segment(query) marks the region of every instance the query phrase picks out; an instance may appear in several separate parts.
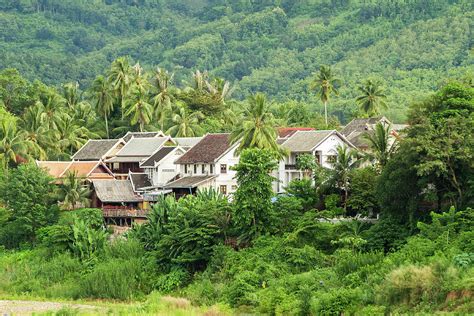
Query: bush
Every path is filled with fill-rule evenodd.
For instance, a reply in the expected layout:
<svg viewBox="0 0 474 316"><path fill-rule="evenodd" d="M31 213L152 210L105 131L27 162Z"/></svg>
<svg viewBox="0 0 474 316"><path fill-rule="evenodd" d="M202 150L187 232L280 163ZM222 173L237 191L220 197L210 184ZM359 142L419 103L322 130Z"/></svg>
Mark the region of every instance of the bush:
<svg viewBox="0 0 474 316"><path fill-rule="evenodd" d="M165 293L169 293L173 291L181 288L188 284L190 280L190 276L189 272L184 269L174 268L169 273L158 276L154 282L154 288L159 291Z"/></svg>
<svg viewBox="0 0 474 316"><path fill-rule="evenodd" d="M312 313L316 315L334 315L349 314L353 313L356 309L356 307L360 304L362 295L360 289L352 289L341 288L337 289L334 289L327 292L318 292L313 296L313 300L311 306Z"/></svg>

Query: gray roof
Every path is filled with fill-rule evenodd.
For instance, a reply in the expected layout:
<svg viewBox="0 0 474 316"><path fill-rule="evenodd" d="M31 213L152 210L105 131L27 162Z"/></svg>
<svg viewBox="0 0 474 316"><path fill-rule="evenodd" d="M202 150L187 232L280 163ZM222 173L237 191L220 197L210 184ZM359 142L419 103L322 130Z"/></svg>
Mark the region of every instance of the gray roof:
<svg viewBox="0 0 474 316"><path fill-rule="evenodd" d="M137 138L133 137L116 155L117 157L124 156L138 156L147 157L153 154L157 149L165 144L169 139L169 137L164 137L142 138Z"/></svg>
<svg viewBox="0 0 474 316"><path fill-rule="evenodd" d="M124 141L127 142L131 140L133 138L148 138L161 136L164 135L160 132L127 132L123 137Z"/></svg>
<svg viewBox="0 0 474 316"><path fill-rule="evenodd" d="M187 148L188 148L192 147L198 143L203 137L177 137L172 139L178 142L176 143L182 147Z"/></svg>
<svg viewBox="0 0 474 316"><path fill-rule="evenodd" d="M77 160L98 160L102 159L104 155L112 149L119 141L118 139L103 139L101 140L90 140L72 156L72 159Z"/></svg>
<svg viewBox="0 0 474 316"><path fill-rule="evenodd" d="M337 131L333 130L323 130L321 131L298 131L295 133L281 145L283 149L284 148L292 152L310 152L326 138Z"/></svg>
<svg viewBox="0 0 474 316"><path fill-rule="evenodd" d="M200 184L213 179L217 177L217 175L206 175L204 176L192 176L184 177L169 183L164 186L165 189L180 188L194 188L198 186Z"/></svg>
<svg viewBox="0 0 474 316"><path fill-rule="evenodd" d="M129 175L129 178L135 191L138 191L143 188L149 187L153 186L149 179L147 175L144 173L132 173L132 171Z"/></svg>
<svg viewBox="0 0 474 316"><path fill-rule="evenodd" d="M154 167L156 163L160 161L164 158L171 152L175 149L176 149L176 147L166 146L160 149L147 159L140 164L140 167Z"/></svg>
<svg viewBox="0 0 474 316"><path fill-rule="evenodd" d="M93 180L94 189L98 198L103 202L112 202L116 203L125 202L138 202L143 201L143 198L135 193L132 186L131 182L128 180Z"/></svg>
<svg viewBox="0 0 474 316"><path fill-rule="evenodd" d="M358 132L362 132L367 130L372 126L383 120L386 120L389 124L390 122L384 117L380 116L378 117L364 118L360 118L354 119L350 122L342 129L341 133L346 136L350 135L351 133Z"/></svg>

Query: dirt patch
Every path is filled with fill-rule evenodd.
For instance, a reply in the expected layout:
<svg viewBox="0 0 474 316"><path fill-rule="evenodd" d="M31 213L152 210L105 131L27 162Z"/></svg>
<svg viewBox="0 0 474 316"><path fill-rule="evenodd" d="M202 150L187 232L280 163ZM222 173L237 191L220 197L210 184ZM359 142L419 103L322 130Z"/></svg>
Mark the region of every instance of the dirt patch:
<svg viewBox="0 0 474 316"><path fill-rule="evenodd" d="M52 311L56 311L60 310L64 308L76 309L82 311L87 311L91 312L96 311L100 312L100 308L92 305L74 304L67 303L35 301L13 300L0 300L0 313L4 314L21 315L29 315L33 313L36 313Z"/></svg>

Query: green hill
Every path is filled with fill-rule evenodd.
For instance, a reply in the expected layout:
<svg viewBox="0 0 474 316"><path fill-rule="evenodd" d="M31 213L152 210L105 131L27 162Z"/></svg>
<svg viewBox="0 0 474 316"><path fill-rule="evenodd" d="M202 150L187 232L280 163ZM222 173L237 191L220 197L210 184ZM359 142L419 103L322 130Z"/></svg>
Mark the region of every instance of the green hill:
<svg viewBox="0 0 474 316"><path fill-rule="evenodd" d="M389 97L389 109L384 113L398 122L404 119L406 105L424 96L440 86L443 77L464 77L473 67L474 59L470 51L473 41L472 31L474 16L473 1L465 0L264 0L260 1L244 0L234 1L218 0L8 0L0 2L0 68L14 67L30 79L39 79L49 84L58 84L70 81L79 81L84 89L98 73L103 72L117 56L128 55L146 67L162 66L176 73L177 84L187 79L193 69L209 70L212 75L223 77L237 85L233 97L242 98L252 92L262 91L277 100L300 99L321 107L308 89L311 76L322 64L332 65L344 83L339 96L331 105L330 111L344 121L355 111L354 99L357 85L368 77L384 79Z"/></svg>

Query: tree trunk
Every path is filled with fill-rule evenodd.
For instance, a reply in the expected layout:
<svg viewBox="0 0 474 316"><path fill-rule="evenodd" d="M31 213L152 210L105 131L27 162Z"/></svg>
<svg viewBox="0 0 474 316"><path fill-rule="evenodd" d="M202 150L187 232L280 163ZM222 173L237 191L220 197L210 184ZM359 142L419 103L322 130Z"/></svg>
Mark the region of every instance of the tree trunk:
<svg viewBox="0 0 474 316"><path fill-rule="evenodd" d="M327 101L324 102L325 116L325 121L326 127L327 129L328 121L327 106Z"/></svg>
<svg viewBox="0 0 474 316"><path fill-rule="evenodd" d="M106 113L104 116L105 120L106 128L107 138L109 139L110 137L109 132L108 121Z"/></svg>

